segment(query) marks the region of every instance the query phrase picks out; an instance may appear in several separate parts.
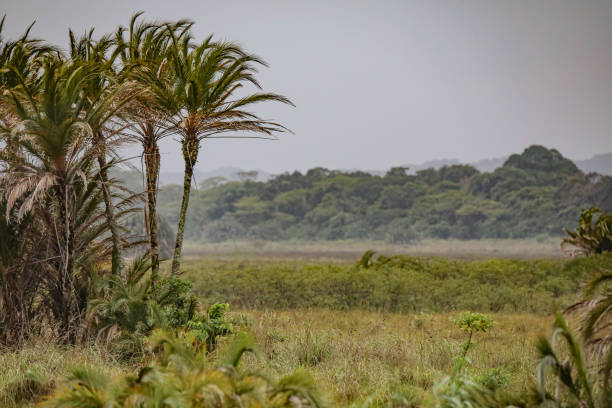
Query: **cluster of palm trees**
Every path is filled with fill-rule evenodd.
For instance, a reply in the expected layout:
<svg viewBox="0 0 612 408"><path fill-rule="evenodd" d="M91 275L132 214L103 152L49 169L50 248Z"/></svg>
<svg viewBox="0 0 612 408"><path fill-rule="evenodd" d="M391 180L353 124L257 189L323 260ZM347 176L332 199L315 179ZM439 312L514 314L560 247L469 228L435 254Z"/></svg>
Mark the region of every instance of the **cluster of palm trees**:
<svg viewBox="0 0 612 408"><path fill-rule="evenodd" d="M156 202L160 159L159 140L172 134L179 140L185 163L184 188L171 272L179 274L185 221L194 170L203 139L219 137L271 137L286 130L282 125L263 119L248 109L259 102L275 101L290 104L288 99L280 95L262 92L256 77L257 69L266 63L233 43L217 41L210 37L198 42L192 35L192 22L185 20L164 23L143 21L139 12L131 17L128 27L119 27L115 33L95 38L93 29L79 38L69 31L70 44L67 53L30 36L30 27L19 39L8 41L1 36L4 17L0 23L0 328L5 342L17 341L31 331L33 325L52 319L59 334L69 341L75 341L80 321L87 306L88 286L108 265L112 274L125 281L124 248L140 241L121 225L122 218L138 209L138 199L147 200L144 209L148 243L152 264L153 285L159 274L159 246ZM143 196L128 191L111 177L109 170L126 159L121 157L121 147L127 143L137 143L142 147L145 187Z"/></svg>

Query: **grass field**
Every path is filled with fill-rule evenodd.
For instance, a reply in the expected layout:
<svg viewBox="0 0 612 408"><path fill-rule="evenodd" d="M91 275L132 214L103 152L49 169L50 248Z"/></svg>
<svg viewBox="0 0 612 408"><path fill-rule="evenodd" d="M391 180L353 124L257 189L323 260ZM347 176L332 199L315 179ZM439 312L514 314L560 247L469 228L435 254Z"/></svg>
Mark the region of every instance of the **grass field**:
<svg viewBox="0 0 612 408"><path fill-rule="evenodd" d="M449 319L458 313L404 315L356 311L332 312L325 310L301 310L297 311L247 311L250 328L262 345L273 367L281 373L305 366L324 387L335 402L344 406L376 393L383 398L398 392L408 395L418 405L431 396L432 386L452 372L455 359L461 352L461 345L465 340L465 333L455 327ZM547 317L522 314L494 314L495 327L491 332L477 336L475 348L470 352L471 363L466 366L466 374L476 377L481 381L499 381L507 391L518 390L530 385L530 380L535 373L534 342L540 334L549 334L551 319Z"/></svg>
<svg viewBox="0 0 612 408"><path fill-rule="evenodd" d="M384 399L396 393L409 397L416 404L432 404L432 386L452 371L454 360L460 353L465 334L454 326L449 319L458 313L404 315L356 311L301 310L297 311L259 311L247 310L233 312L233 316L243 324L238 328L252 332L260 343L274 375L287 373L299 368L304 368L313 374L333 406L345 406L363 401L369 395ZM38 393L45 393L56 385L71 368L88 365L111 374L124 370L131 371L136 367L117 362L102 348L91 345L73 348L57 346L48 341L38 340L17 351L0 352L0 407L30 406L22 403ZM485 383L493 382L508 391L519 390L528 385L535 371L534 342L539 334L548 334L551 318L524 314L493 314L495 325L491 332L476 336L476 345L470 353L471 363L466 366L465 373ZM261 369L265 365L251 357L244 361L251 369Z"/></svg>
<svg viewBox="0 0 612 408"><path fill-rule="evenodd" d="M290 256L269 257L230 252L185 260L185 278L192 282L204 305L218 301L229 301L237 329L251 332L261 345L268 364L249 356L243 364L252 369L267 369L271 375L281 375L302 367L313 375L333 406L344 407L387 406L368 403L387 400L398 395L413 406L431 406L435 404L433 386L451 373L467 336L449 320L465 309L491 313L495 324L490 333L478 333L463 373L486 386L510 392L525 390L534 381L536 360L534 344L539 335L550 335L553 311L561 309L575 299L580 283L603 266L612 263L611 255L568 260L551 257L539 260L489 258L480 256L463 258L402 256L378 259L367 267L357 265L359 256L350 258L318 256L307 260ZM88 365L108 373L135 372L137 364L117 361L102 345L86 344L75 347L58 346L52 339L37 339L19 350L0 350L0 407L33 407L33 401L52 390L74 366ZM219 352L231 341L231 336L222 340Z"/></svg>

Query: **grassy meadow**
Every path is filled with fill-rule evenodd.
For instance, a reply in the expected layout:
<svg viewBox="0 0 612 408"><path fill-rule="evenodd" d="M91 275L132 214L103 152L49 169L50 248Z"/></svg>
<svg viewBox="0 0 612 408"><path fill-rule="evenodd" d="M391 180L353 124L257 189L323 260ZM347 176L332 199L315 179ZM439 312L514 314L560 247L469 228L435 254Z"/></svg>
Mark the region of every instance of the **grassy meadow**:
<svg viewBox="0 0 612 408"><path fill-rule="evenodd" d="M230 318L237 330L253 333L267 362L248 356L243 363L247 369L270 371L272 375L282 375L301 368L312 374L332 406L377 406L375 402L402 398L417 406L435 405L434 386L451 373L467 335L450 321L464 309L492 314L494 326L490 332L477 334L464 373L488 388L516 392L532 386L536 369L535 342L540 335L549 335L552 325L551 314L573 302L581 281L612 260L609 255L571 260L554 258L536 260L491 258L469 259L411 256L374 257L364 266L358 259L330 258L253 257L235 253L186 258L183 277L192 282L196 294L204 305L226 300L231 306ZM50 339L38 339L17 350L5 350L0 353L0 405L8 407L28 406L59 384L71 368L87 365L109 374L137 370L134 362L118 361L100 345L58 346ZM212 358L231 343L232 335L222 339Z"/></svg>
<svg viewBox="0 0 612 408"><path fill-rule="evenodd" d="M312 374L332 406L347 406L364 402L368 397L385 399L398 393L410 399L417 405L433 405L432 387L451 372L466 335L449 320L458 313L431 313L399 314L358 311L299 310L287 311L261 310L240 310L231 313L240 329L252 332L259 343L274 375L285 374L302 367ZM34 406L31 402L55 387L72 368L88 365L113 376L124 370L134 370L133 366L115 360L99 346L62 347L43 340L37 340L17 351L0 352L0 407ZM539 335L548 334L551 324L550 317L528 314L493 314L495 325L491 332L476 337L471 362L465 371L489 387L503 387L507 390L519 390L531 385L536 363L534 344ZM243 362L248 369L265 369L260 360L250 357Z"/></svg>
<svg viewBox="0 0 612 408"><path fill-rule="evenodd" d="M273 368L283 373L303 366L312 373L336 405L343 406L359 402L369 397L386 399L396 393L404 394L417 405L433 402L431 393L433 386L451 372L465 340L465 333L455 327L450 319L458 313L437 313L395 314L357 311L297 310L293 311L245 311L249 327L261 344ZM525 314L492 314L496 325L491 332L478 336L467 372L491 387L499 386L517 391L532 384L530 379L535 372L535 341L539 335L547 334L551 325L548 317Z"/></svg>

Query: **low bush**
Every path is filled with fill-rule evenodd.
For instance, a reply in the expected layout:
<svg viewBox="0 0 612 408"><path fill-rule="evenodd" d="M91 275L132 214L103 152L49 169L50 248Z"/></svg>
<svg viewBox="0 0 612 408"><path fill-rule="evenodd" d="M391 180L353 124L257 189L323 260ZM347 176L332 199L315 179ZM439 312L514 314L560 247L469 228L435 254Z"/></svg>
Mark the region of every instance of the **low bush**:
<svg viewBox="0 0 612 408"><path fill-rule="evenodd" d="M360 309L404 313L424 311L434 312L460 310L472 310L478 312L524 312L542 314L550 314L571 304L582 282L591 278L596 271L612 263L612 253L570 260L512 260L506 259L462 260L432 257L392 256L366 257L358 264L267 260L224 260L214 259L186 262L184 278L192 282L195 293L207 304L228 302L235 308L272 308L277 309L326 308L338 310Z"/></svg>
<svg viewBox="0 0 612 408"><path fill-rule="evenodd" d="M323 407L324 403L310 376L301 370L275 379L270 376L243 370L238 366L245 352L260 355L258 346L250 336L242 333L237 336L233 343L215 363L208 360L203 349L193 346L194 338L180 331L155 331L151 339L151 345L157 357L151 364L139 368L137 375L126 373L113 378L100 371L86 366L73 369L66 381L42 403L41 407L51 408L88 407L125 407L129 406L148 407L278 407Z"/></svg>

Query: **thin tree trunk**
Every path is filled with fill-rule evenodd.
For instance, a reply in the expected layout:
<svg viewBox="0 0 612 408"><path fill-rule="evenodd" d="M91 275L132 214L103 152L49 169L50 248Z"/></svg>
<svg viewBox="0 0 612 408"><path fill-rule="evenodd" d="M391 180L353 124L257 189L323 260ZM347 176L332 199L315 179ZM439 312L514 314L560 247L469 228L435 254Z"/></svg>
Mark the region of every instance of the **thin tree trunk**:
<svg viewBox="0 0 612 408"><path fill-rule="evenodd" d="M159 176L160 156L159 148L154 140L149 140L143 147L145 158L147 193L148 215L151 260L152 264L152 286L158 280L159 272L159 248L158 229L156 205L157 201L157 181Z"/></svg>
<svg viewBox="0 0 612 408"><path fill-rule="evenodd" d="M172 265L172 275L175 276L179 274L184 231L187 210L189 201L193 171L197 158L199 147L199 143L197 139L194 135L187 135L183 143L182 149L185 163L184 188L181 206L180 210L178 226Z"/></svg>
<svg viewBox="0 0 612 408"><path fill-rule="evenodd" d="M111 261L111 267L113 275L118 275L123 282L126 282L125 267L123 256L123 248L119 229L115 219L114 206L108 184L108 175L106 159L104 153L101 153L98 157L98 161L100 168L100 177L102 184L102 189L105 206L105 214L110 227L111 236L113 245Z"/></svg>

